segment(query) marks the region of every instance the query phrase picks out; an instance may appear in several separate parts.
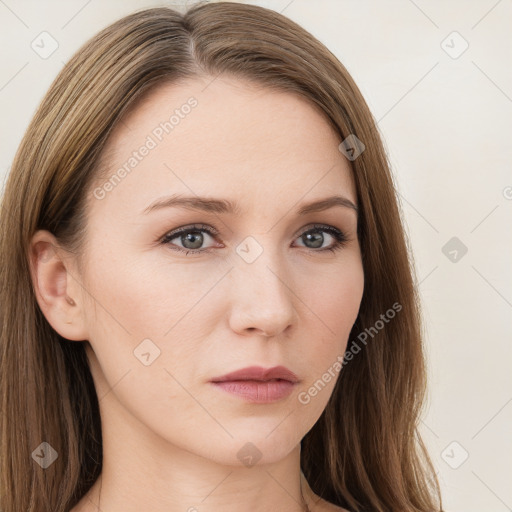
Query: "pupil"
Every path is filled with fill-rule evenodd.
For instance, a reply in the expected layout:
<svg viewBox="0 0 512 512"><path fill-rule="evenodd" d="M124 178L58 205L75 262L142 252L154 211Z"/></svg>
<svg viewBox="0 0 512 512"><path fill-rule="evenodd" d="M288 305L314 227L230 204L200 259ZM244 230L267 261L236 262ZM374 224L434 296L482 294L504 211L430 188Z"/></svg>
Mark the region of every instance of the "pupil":
<svg viewBox="0 0 512 512"><path fill-rule="evenodd" d="M316 234L314 233L309 233L305 235L304 235L308 241L312 241L313 243L313 247L316 248L321 247L323 242L323 234L317 232Z"/></svg>
<svg viewBox="0 0 512 512"><path fill-rule="evenodd" d="M182 242L184 246L185 247L189 249L196 249L200 248L203 242L203 236L201 233L197 232L192 232L183 237L182 238ZM187 244L188 242L192 242L192 246L188 246Z"/></svg>

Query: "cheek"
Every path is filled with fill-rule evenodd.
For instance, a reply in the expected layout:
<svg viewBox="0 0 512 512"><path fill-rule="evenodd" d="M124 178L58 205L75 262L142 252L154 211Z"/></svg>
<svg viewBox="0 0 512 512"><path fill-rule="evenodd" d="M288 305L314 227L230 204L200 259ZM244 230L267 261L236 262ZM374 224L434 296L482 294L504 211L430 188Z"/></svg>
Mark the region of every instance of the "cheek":
<svg viewBox="0 0 512 512"><path fill-rule="evenodd" d="M332 337L345 342L348 335L357 317L362 297L364 285L364 276L361 263L356 260L353 264L348 264L324 274L319 273L314 280L308 280L309 284L302 293L303 300L310 310L311 315L308 315L310 325L313 321L313 317L317 317L318 329L322 328L321 335L325 338Z"/></svg>
<svg viewBox="0 0 512 512"><path fill-rule="evenodd" d="M361 261L356 258L350 262L346 261L337 271L330 271L328 275L320 275L316 281L317 287L308 286L309 292L303 291L301 296L306 298L305 303L307 307L303 308L302 320L300 329L309 335L311 342L304 344L304 351L303 358L310 362L309 382L305 386L313 385L318 379L322 381L319 385L315 401L325 405L335 385L340 373L339 361L343 358L349 339L350 333L357 318L364 288L364 275ZM311 394L316 394L314 389Z"/></svg>
<svg viewBox="0 0 512 512"><path fill-rule="evenodd" d="M130 386L129 382L137 382L137 389L147 391L142 395L136 390L130 392L134 403L138 400L142 406L148 399L159 403L158 396L161 392L175 404L177 398L186 396L179 384L194 383L205 378L198 373L198 362L204 359L206 349L204 340L208 340L219 317L218 305L220 297L214 286L226 272L222 265L202 267L196 263L175 264L161 254L157 256L116 258L94 259L96 267L90 269L87 287L93 298L88 306L87 321L90 334L90 341L108 383L111 387L128 372L125 385Z"/></svg>
<svg viewBox="0 0 512 512"><path fill-rule="evenodd" d="M200 302L201 310L208 309L208 293L230 265L205 265L192 261L177 261L168 256L163 249L157 248L145 254L131 255L126 251L126 258L120 258L122 251L106 260L97 258L94 269L89 272L89 278L91 294L95 300L93 306L109 326L118 331L131 334L133 338L169 338L174 331L187 322L190 314L197 314L196 308ZM102 325L101 332L105 331Z"/></svg>
<svg viewBox="0 0 512 512"><path fill-rule="evenodd" d="M191 436L199 417L203 417L206 413L183 387L196 396L200 389L195 389L204 377L196 373L201 356L201 340L207 339L211 329L201 310L193 308L218 279L218 270L210 273L209 277L201 279L191 264L185 273L165 259L164 263L154 261L135 264L127 258L123 260L111 258L100 262L89 272L87 288L91 295L87 312L91 346L98 361L95 379L99 399L105 398L104 404L116 411L115 397L138 420L163 434L176 431L185 438ZM190 280L195 273L198 281Z"/></svg>

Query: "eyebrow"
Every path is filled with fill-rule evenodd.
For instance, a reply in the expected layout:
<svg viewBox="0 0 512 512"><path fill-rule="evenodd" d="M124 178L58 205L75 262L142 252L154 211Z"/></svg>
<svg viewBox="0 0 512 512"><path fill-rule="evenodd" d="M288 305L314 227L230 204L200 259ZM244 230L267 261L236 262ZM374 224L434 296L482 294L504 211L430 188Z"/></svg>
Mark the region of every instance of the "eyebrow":
<svg viewBox="0 0 512 512"><path fill-rule="evenodd" d="M164 208L179 207L191 210L201 211L211 213L241 215L241 209L238 203L223 199L174 195L173 196L163 197L158 199L145 208L141 213L146 214ZM298 215L304 215L329 209L333 207L343 207L351 209L358 213L358 206L346 197L335 195L304 204L298 210Z"/></svg>

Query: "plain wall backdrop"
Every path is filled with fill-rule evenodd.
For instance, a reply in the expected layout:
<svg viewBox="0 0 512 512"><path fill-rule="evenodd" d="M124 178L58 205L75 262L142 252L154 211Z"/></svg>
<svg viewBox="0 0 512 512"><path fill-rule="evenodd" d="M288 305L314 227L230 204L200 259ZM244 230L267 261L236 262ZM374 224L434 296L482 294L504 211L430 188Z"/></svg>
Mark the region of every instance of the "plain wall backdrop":
<svg viewBox="0 0 512 512"><path fill-rule="evenodd" d="M374 0L264 0L245 2L269 7L293 19L322 41L342 62L354 78L365 97L382 133L396 180L419 283L425 326L425 343L429 368L429 392L421 427L441 481L447 512L501 512L512 510L512 379L510 365L512 358L511 314L512 310L512 142L512 3L508 0L482 0L478 1ZM182 10L193 0L180 2L72 0L60 1L0 0L0 107L2 115L0 174L3 185L20 140L46 90L64 64L83 43L108 24L129 13L146 7L169 6Z"/></svg>

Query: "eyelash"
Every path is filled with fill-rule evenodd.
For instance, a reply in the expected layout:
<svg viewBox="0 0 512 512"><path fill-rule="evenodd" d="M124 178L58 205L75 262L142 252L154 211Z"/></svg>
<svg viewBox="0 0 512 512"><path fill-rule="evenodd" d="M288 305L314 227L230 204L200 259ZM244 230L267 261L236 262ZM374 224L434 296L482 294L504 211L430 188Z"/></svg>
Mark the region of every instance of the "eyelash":
<svg viewBox="0 0 512 512"><path fill-rule="evenodd" d="M332 235L335 241L333 246L320 249L309 249L314 252L319 252L330 251L334 253L344 247L349 240L343 232L332 226L316 224L307 229L298 236L301 237L308 233L318 231L323 231ZM160 242L165 245L173 245L169 242L182 235L192 232L200 232L204 231L214 238L219 235L218 231L204 224L198 224L179 229L168 233L161 238ZM200 249L187 249L177 246L170 248L179 252L184 252L186 256L190 253L195 254L209 252L214 248Z"/></svg>

